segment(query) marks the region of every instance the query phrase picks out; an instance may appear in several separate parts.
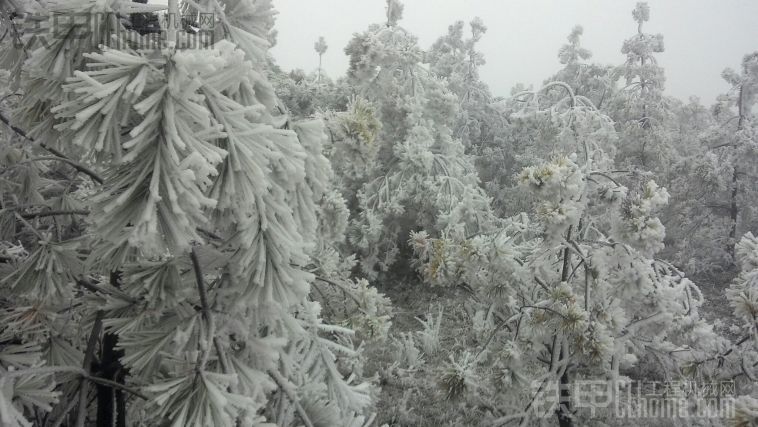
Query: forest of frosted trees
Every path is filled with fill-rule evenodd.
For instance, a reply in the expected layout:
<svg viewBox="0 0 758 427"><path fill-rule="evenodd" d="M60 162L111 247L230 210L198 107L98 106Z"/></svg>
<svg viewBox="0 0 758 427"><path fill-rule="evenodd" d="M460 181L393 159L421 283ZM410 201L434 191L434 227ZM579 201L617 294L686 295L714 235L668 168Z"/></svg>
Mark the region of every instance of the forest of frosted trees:
<svg viewBox="0 0 758 427"><path fill-rule="evenodd" d="M386 13L367 28L357 28L347 46L332 46L323 37L312 41L314 72L282 69L268 50L277 42L272 0L168 0L168 4L123 0L0 0L0 426L295 426L318 427L419 426L758 426L758 116L758 52L746 52L739 68L721 73L730 89L708 105L669 97L657 56L664 51L664 35L645 32L653 10L644 2L628 12L628 38L619 41L618 64L600 65L582 45L583 29L577 25L556 50L561 65L537 87L516 86L506 97L493 94L478 73L485 60L478 43L487 36L486 20L457 21L428 48L403 23L403 3L386 0ZM322 70L322 57L330 49L344 50L350 65L338 79Z"/></svg>

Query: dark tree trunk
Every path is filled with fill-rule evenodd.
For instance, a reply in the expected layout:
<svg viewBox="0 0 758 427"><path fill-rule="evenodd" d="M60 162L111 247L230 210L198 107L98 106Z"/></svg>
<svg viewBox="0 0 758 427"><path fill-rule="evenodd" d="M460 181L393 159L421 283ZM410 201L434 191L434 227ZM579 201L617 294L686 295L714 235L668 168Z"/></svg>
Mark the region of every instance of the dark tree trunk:
<svg viewBox="0 0 758 427"><path fill-rule="evenodd" d="M116 426L126 426L126 405L124 393L120 390L116 391L110 386L97 384L97 427L114 427L114 421ZM123 356L123 351L117 350L118 336L107 331L103 338L101 349L101 353L99 371L99 376L109 380L118 382L123 384L124 380L124 369L120 362L120 357ZM110 276L110 283L115 287L119 287L121 272L112 272Z"/></svg>
<svg viewBox="0 0 758 427"><path fill-rule="evenodd" d="M97 390L97 426L102 427L113 427L115 410L114 407L114 391L112 387L105 385L98 384L96 388ZM117 337L110 333L106 333L103 340L101 355L101 363L99 376L106 379L113 380L115 376L113 365L114 365L114 348L117 341Z"/></svg>
<svg viewBox="0 0 758 427"><path fill-rule="evenodd" d="M566 369L560 379L560 393L559 406L556 413L560 427L574 427L572 415L571 399L569 387L570 386L569 382L568 369Z"/></svg>
<svg viewBox="0 0 758 427"><path fill-rule="evenodd" d="M116 427L127 427L126 418L126 397L124 391L120 390L115 391L116 411ZM122 369L117 376L117 381L120 383L124 383L124 377L125 377L123 369Z"/></svg>

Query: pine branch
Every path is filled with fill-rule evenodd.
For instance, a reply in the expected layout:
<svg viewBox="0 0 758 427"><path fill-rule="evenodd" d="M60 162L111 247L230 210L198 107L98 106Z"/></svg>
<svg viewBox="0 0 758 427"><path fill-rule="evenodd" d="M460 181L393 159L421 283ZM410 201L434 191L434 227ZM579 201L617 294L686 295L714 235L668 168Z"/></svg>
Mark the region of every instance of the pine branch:
<svg viewBox="0 0 758 427"><path fill-rule="evenodd" d="M23 218L28 219L53 216L66 215L74 215L87 216L90 212L86 210L49 210L51 211L31 212L27 212L18 214Z"/></svg>
<svg viewBox="0 0 758 427"><path fill-rule="evenodd" d="M297 399L293 391L287 386L286 381L281 375L280 373L274 370L269 370L268 373L271 378L276 382L279 387L288 397L293 403L298 414L306 427L313 427L313 425L304 409Z"/></svg>
<svg viewBox="0 0 758 427"><path fill-rule="evenodd" d="M347 296L351 297L356 303L359 307L362 305L360 300L351 293L349 288L343 285L329 279L324 278L319 276L315 276L316 280L318 280L331 285L340 289L344 291Z"/></svg>
<svg viewBox="0 0 758 427"><path fill-rule="evenodd" d="M76 284L94 293L101 293L106 295L110 295L124 300L129 302L133 304L137 304L140 300L129 295L121 291L113 290L106 288L104 288L86 279L82 278L77 280Z"/></svg>
<svg viewBox="0 0 758 427"><path fill-rule="evenodd" d="M202 314L207 322L212 316L209 305L202 271L197 254L193 247L190 251L190 258L192 263L201 304Z"/></svg>
<svg viewBox="0 0 758 427"><path fill-rule="evenodd" d="M55 156L37 157L28 161L60 161L68 164L78 171L90 176L93 180L102 185L104 181L97 173L64 155L59 151L47 146L48 145L40 144L41 147Z"/></svg>
<svg viewBox="0 0 758 427"><path fill-rule="evenodd" d="M98 311L87 344L84 356L83 369L88 377L89 376L96 346L98 340L102 329L102 320L104 316L104 311ZM77 412L77 418L74 425L77 427L84 427L87 410L87 395L89 391L89 382L82 380L79 392L79 404Z"/></svg>
<svg viewBox="0 0 758 427"><path fill-rule="evenodd" d="M213 232L209 230L207 230L203 228L197 228L197 231L201 233L206 235L212 239L220 241L224 241L224 238Z"/></svg>
<svg viewBox="0 0 758 427"><path fill-rule="evenodd" d="M104 181L96 172L70 159L64 154L54 148L48 146L40 141L39 146L54 155L54 158L48 158L48 160L56 160L63 161L69 164L78 171L87 175L99 184L103 185ZM36 141L29 136L25 131L11 124L7 117L0 113L0 121L1 121L14 132L20 136L32 142Z"/></svg>
<svg viewBox="0 0 758 427"><path fill-rule="evenodd" d="M0 121L1 121L13 131L20 136L30 141L34 142L34 140L26 134L26 132L19 128L11 124L9 120L2 114L0 112Z"/></svg>
<svg viewBox="0 0 758 427"><path fill-rule="evenodd" d="M66 405L58 418L55 419L51 425L51 427L58 427L62 425L69 413L77 403L77 399L72 398Z"/></svg>
<svg viewBox="0 0 758 427"><path fill-rule="evenodd" d="M16 212L14 212L15 217L31 231L40 241L44 241L45 239L44 238L35 227L34 227L19 214Z"/></svg>
<svg viewBox="0 0 758 427"><path fill-rule="evenodd" d="M228 365L225 354L223 353L221 345L219 340L214 336L212 340L215 349L217 353L218 360L222 371L224 374L228 374L231 372Z"/></svg>
<svg viewBox="0 0 758 427"><path fill-rule="evenodd" d="M44 367L6 372L2 377L10 378L34 375L46 375L64 372L68 372L77 374L84 380L88 380L96 383L105 384L128 392L147 401L148 397L136 390L123 384L113 382L109 380L89 374L89 370L84 368L69 366L44 366ZM88 350L94 336L95 344L92 344L93 353L85 353L85 358L90 355L90 363L94 355L94 347L99 336L99 333L90 336L88 343ZM102 330L102 318L99 318L100 325L94 324L91 332L98 332Z"/></svg>
<svg viewBox="0 0 758 427"><path fill-rule="evenodd" d="M90 375L83 375L83 378L98 384L106 385L112 388L125 391L135 396L147 401L150 398L137 390L120 383L114 381L99 377Z"/></svg>
<svg viewBox="0 0 758 427"><path fill-rule="evenodd" d="M320 288L314 283L312 287L313 287L321 297L326 309L331 313L336 314L336 311L332 309L326 296Z"/></svg>
<svg viewBox="0 0 758 427"><path fill-rule="evenodd" d="M202 315L208 324L209 337L212 341L217 354L218 360L223 373L229 373L229 368L224 357L221 345L217 337L213 336L214 332L214 325L213 316L209 306L206 288L203 278L203 274L195 248L191 248L190 254L201 304ZM205 350L202 355L201 363L197 369L204 369L207 358L208 350Z"/></svg>
<svg viewBox="0 0 758 427"><path fill-rule="evenodd" d="M521 310L528 308L544 310L545 311L550 312L561 317L566 320L568 320L567 316L549 307L538 306L530 305L523 305L520 309L519 311L523 311Z"/></svg>
<svg viewBox="0 0 758 427"><path fill-rule="evenodd" d="M609 180L614 183L617 187L622 187L622 186L618 181L607 174L603 172L595 171L589 173L590 177L592 175L598 175L603 177Z"/></svg>

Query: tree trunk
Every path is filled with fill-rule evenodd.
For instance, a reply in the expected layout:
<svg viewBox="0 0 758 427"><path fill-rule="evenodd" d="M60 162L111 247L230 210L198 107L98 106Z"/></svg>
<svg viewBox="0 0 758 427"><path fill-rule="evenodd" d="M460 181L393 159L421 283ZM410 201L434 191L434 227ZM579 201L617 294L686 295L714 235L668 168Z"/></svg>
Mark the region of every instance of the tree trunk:
<svg viewBox="0 0 758 427"><path fill-rule="evenodd" d="M571 411L571 399L569 387L569 382L568 369L566 369L560 379L559 407L556 413L558 419L559 427L574 427Z"/></svg>
<svg viewBox="0 0 758 427"><path fill-rule="evenodd" d="M738 148L736 144L733 148L735 152L734 158L734 166L732 180L732 186L730 212L731 227L729 237L729 252L734 260L736 240L737 222L739 213L739 209L737 200L738 192L738 166L737 168ZM743 130L745 117L743 105L744 83L740 85L740 88L737 102L738 112L738 120L737 131L738 133Z"/></svg>
<svg viewBox="0 0 758 427"><path fill-rule="evenodd" d="M96 388L97 392L97 427L113 427L115 411L114 408L114 392L113 388L107 385L97 384ZM99 376L106 379L113 380L115 376L113 367L114 363L114 348L117 341L117 337L110 333L106 333L103 339L101 355L101 363Z"/></svg>
<svg viewBox="0 0 758 427"><path fill-rule="evenodd" d="M571 402L569 374L568 373L569 368L567 365L564 369L559 381L559 405L556 414L560 427L573 427L573 420L571 416ZM561 282L567 282L571 265L571 254L568 246L564 248L563 259L563 265L561 275ZM570 226L567 231L566 239L567 243L571 241L572 230L573 226ZM565 358L570 356L564 353L564 348L562 347L559 353L559 362ZM553 345L560 345L555 339Z"/></svg>
<svg viewBox="0 0 758 427"><path fill-rule="evenodd" d="M97 427L113 427L115 421L115 425L119 427L126 427L126 406L124 393L120 390L116 391L111 386L98 384L97 388ZM106 331L102 341L99 374L100 377L124 384L124 369L120 362L120 357L123 356L123 351L117 350L118 336ZM112 272L110 276L110 284L115 287L119 287L121 272Z"/></svg>
<svg viewBox="0 0 758 427"><path fill-rule="evenodd" d="M733 259L735 254L736 237L737 223L739 211L737 200L738 192L738 170L735 164L733 172L730 210L730 219L731 221L729 237L729 252Z"/></svg>
<svg viewBox="0 0 758 427"><path fill-rule="evenodd" d="M319 53L319 60L318 73L317 82L320 83L321 81L322 63L322 55L324 54Z"/></svg>

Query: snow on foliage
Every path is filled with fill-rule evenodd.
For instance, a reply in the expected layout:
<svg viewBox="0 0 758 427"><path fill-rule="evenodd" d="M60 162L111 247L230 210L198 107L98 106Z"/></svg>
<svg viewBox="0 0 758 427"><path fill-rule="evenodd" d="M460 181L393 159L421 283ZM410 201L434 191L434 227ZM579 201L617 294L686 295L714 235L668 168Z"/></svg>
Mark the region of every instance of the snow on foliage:
<svg viewBox="0 0 758 427"><path fill-rule="evenodd" d="M36 45L20 70L23 95L13 117L41 147L58 147L47 161L65 158L68 163L87 162L101 185L71 195L83 183L77 178L56 191L86 207L87 231L64 238L50 221L22 221L39 240L23 239L30 251L1 282L8 293L2 324L2 417L4 425L24 424L32 406L78 420L95 417L88 404L93 360L107 357L123 373L111 378L149 401L134 401L129 407L129 422L154 425L167 421L175 425L250 425L328 422L343 425L366 422L373 386L360 378L359 370L340 370L347 360L357 358L350 329L326 324L321 319L322 306L308 297L319 268L309 270L312 258L343 239L347 218L344 199L332 188L330 162L321 152L326 138L322 121L302 121L283 128L288 119L278 114L273 88L266 78L268 38L273 22L269 1L186 4L187 14L213 10L227 37L206 48L177 49L190 34L181 31L158 50L144 50L145 36L122 29L58 41L72 44L67 54ZM51 23L56 14L73 11L99 19L102 12L149 12L156 7L117 2L59 2L35 9L31 19ZM354 325L380 336L388 323L387 303L362 280L350 292L364 315L353 315ZM60 316L81 326L81 336L59 322ZM42 198L37 204L10 209L37 209L53 201ZM42 122L51 123L48 132L30 125ZM20 157L30 159L32 147L24 146ZM55 180L40 164L36 172ZM94 344L105 334L99 355ZM78 391L70 386L80 377Z"/></svg>
<svg viewBox="0 0 758 427"><path fill-rule="evenodd" d="M733 425L756 424L758 266L755 103L758 99L758 54L746 55L740 69L722 73L730 88L709 110L692 98L687 104L664 94L664 72L655 59L663 50L663 36L642 32L652 13L646 2L631 11L638 32L622 43L623 65L597 65L581 42L585 30L577 25L557 52L561 67L536 90L517 85L508 98L494 96L479 74L485 58L479 49L488 29L481 18L455 22L426 50L402 23L403 3L386 0L386 18L353 36L344 50L350 61L346 76L332 79L321 69L328 40L318 37L307 70L285 72L268 53L276 38L272 0L169 1L167 13L183 15L182 25L159 29L165 7L120 0L11 1L0 5L0 78L0 133L0 425L364 426L384 424L536 425L547 415L563 427L596 422L576 401L583 381L737 381ZM724 294L736 326L717 311L721 291L707 282L716 274L740 270ZM562 404L544 413L540 398L558 388ZM686 396L688 409L699 405L694 396ZM85 20L60 19L73 13Z"/></svg>

